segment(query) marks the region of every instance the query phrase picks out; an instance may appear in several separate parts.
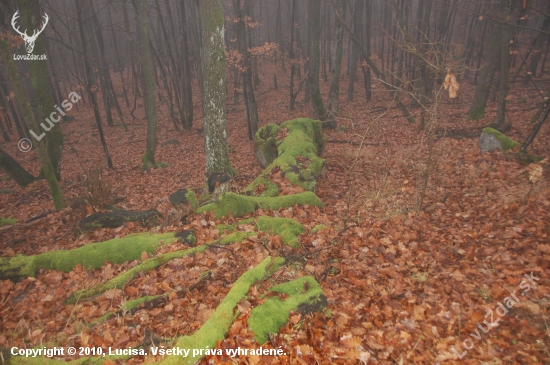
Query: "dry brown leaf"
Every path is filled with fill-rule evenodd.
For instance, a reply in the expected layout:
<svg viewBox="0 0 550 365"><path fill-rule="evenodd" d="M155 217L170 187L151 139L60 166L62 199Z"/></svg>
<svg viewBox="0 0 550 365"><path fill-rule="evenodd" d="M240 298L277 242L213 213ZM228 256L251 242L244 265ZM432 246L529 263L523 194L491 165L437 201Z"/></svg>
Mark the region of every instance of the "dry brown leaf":
<svg viewBox="0 0 550 365"><path fill-rule="evenodd" d="M445 78L444 85L445 90L449 90L449 97L451 98L455 98L457 97L457 93L460 88L460 86L457 80L455 75L449 72L446 76Z"/></svg>

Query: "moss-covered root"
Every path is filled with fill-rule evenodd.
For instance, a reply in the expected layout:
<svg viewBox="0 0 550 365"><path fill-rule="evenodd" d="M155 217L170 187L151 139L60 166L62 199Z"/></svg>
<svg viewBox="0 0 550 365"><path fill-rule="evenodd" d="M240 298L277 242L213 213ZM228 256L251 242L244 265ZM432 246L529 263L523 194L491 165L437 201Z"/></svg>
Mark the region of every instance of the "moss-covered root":
<svg viewBox="0 0 550 365"><path fill-rule="evenodd" d="M1 364L12 365L102 365L107 359L114 363L116 360L127 360L131 358L131 355L110 355L91 357L82 357L68 362L45 357L44 354L37 355L33 357L32 353L28 356L23 355L21 356L11 356L11 348L0 348L4 362ZM37 347L37 349L41 349L44 347ZM63 354L67 355L66 350Z"/></svg>
<svg viewBox="0 0 550 365"><path fill-rule="evenodd" d="M107 261L118 264L133 260L140 259L142 252L154 253L160 242L167 244L176 240L174 233L156 234L143 233L136 235L129 235L125 237L86 245L72 250L56 250L33 256L24 256L20 255L8 258L0 257L0 279L20 280L28 276L35 277L37 269L53 270L69 272L78 264L89 270L103 266Z"/></svg>
<svg viewBox="0 0 550 365"><path fill-rule="evenodd" d="M184 250L181 250L160 255L144 261L138 265L116 277L104 283L102 283L90 288L81 290L74 293L66 299L65 304L73 304L80 300L86 299L102 293L110 289L121 288L136 275L141 271L146 272L162 265L174 259L200 252L204 252L210 245L214 244L223 245L241 241L255 234L254 232L235 232L221 239L213 241L204 245L199 246Z"/></svg>
<svg viewBox="0 0 550 365"><path fill-rule="evenodd" d="M280 327L284 325L288 320L291 309L302 314L323 310L327 305L327 300L320 286L314 278L310 276L306 276L295 280L272 287L271 292L284 293L289 295L286 299L282 300L277 296L272 296L268 298L266 302L252 309L251 314L248 320L248 325L254 333L254 338L260 345L267 341L270 334L278 333Z"/></svg>
<svg viewBox="0 0 550 365"><path fill-rule="evenodd" d="M322 203L318 197L312 192L305 192L297 194L273 197L255 197L229 193L224 194L218 201L200 207L196 212L200 213L208 211L213 212L216 218L229 217L229 212L235 217L239 217L244 215L253 213L256 209L261 208L265 210L272 209L286 208L296 205L308 205L322 207Z"/></svg>
<svg viewBox="0 0 550 365"><path fill-rule="evenodd" d="M269 163L266 169L245 190L252 193L261 184L268 188L262 194L262 196L277 196L279 191L269 179L270 172L275 167L279 167L284 175L292 184L300 186L309 191L314 191L316 184L316 177L322 174L326 160L318 157L323 151L325 144L325 137L322 130L322 122L307 118L300 118L284 122L280 127L275 125L268 125L260 129L255 136L255 155L263 166ZM279 132L285 127L288 131L288 135L283 140L275 140Z"/></svg>
<svg viewBox="0 0 550 365"><path fill-rule="evenodd" d="M190 336L179 337L174 345L176 347L190 349L199 349L214 348L216 344L217 340L222 340L225 336L234 320L236 315L235 310L237 304L247 293L252 285L268 277L284 263L284 259L268 257L264 260L256 267L246 272L236 281L227 295L218 306L215 311L200 329ZM200 360L204 355L199 355L190 356L183 358L180 356L168 356L160 363L166 365L179 364L194 364Z"/></svg>
<svg viewBox="0 0 550 365"><path fill-rule="evenodd" d="M294 248L299 248L298 235L304 232L303 226L298 222L292 219L288 218L282 218L266 216L260 216L257 221L257 223L259 230L264 231L281 236L285 244Z"/></svg>

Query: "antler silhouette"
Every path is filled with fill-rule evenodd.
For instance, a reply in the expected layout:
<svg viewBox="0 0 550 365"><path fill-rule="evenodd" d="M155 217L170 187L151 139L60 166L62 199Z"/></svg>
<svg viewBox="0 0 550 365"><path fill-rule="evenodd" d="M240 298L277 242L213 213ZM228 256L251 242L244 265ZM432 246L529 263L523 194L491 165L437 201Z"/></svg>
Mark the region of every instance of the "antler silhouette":
<svg viewBox="0 0 550 365"><path fill-rule="evenodd" d="M17 11L12 18L12 26L15 31L22 36L24 41L25 41L27 53L32 53L37 38L42 32L45 28L49 20L49 18L47 14L44 15L44 21L40 30L34 30L33 34L30 36L27 35L27 29L25 32L21 32L16 24L16 21L19 17L19 11Z"/></svg>

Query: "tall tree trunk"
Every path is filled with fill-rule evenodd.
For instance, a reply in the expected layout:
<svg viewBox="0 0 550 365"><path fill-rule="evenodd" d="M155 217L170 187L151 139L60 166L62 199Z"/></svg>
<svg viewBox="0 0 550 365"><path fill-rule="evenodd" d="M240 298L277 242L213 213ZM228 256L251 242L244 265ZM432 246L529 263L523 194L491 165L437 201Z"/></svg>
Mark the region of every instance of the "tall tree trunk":
<svg viewBox="0 0 550 365"><path fill-rule="evenodd" d="M351 49L350 58L349 79L347 100L352 102L354 95L354 88L356 76L357 68L357 63L359 59L359 52L356 46L351 43L350 44ZM363 28L362 19L364 7L365 0L355 0L353 12L353 30L357 38L360 39L362 38L362 32Z"/></svg>
<svg viewBox="0 0 550 365"><path fill-rule="evenodd" d="M508 82L510 66L510 36L511 30L508 24L512 13L512 0L501 0L501 12L502 18L507 22L499 24L501 34L500 39L501 44L500 48L500 72L498 98L497 115L494 127L502 132L507 131L510 127L507 123L505 118L506 108L506 98L508 94L509 84Z"/></svg>
<svg viewBox="0 0 550 365"><path fill-rule="evenodd" d="M497 23L493 22L491 25L491 32L486 50L485 64L482 69L479 81L476 88L473 101L467 116L467 120L477 120L482 118L485 114L485 109L489 96L496 69L501 54L500 50L501 46L501 30Z"/></svg>
<svg viewBox="0 0 550 365"><path fill-rule="evenodd" d="M242 57L242 61L241 70L242 68L243 91L248 130L248 136L251 141L258 130L258 112L253 87L253 83L252 66L246 38L246 29L245 18L250 17L250 0L246 0L242 8L240 0L233 0L233 7L238 21L236 25L237 40L240 53Z"/></svg>
<svg viewBox="0 0 550 365"><path fill-rule="evenodd" d="M142 168L147 169L155 166L155 154L157 143L156 131L157 127L156 102L156 86L152 58L149 41L149 29L147 7L147 0L137 0L138 24L138 32L140 55L142 66L142 86L144 97L144 101L146 116L148 122L146 151L142 159Z"/></svg>
<svg viewBox="0 0 550 365"><path fill-rule="evenodd" d="M185 2L181 1L179 5L181 9L183 25L182 26L181 38L182 46L183 85L182 106L182 123L184 128L190 130L193 125L193 114L192 81L191 64L189 59L190 55L189 48L189 40L187 26L188 25L185 7Z"/></svg>
<svg viewBox="0 0 550 365"><path fill-rule="evenodd" d="M19 103L24 120L28 127L33 130L40 131L39 127L34 114L28 102L15 61L10 57L12 53L6 41L0 38L0 54L4 60L10 82L14 93ZM44 132L35 143L37 148L38 156L43 173L50 189L53 201L56 209L61 209L65 206L63 194L56 178L55 171L48 154L46 142L43 140ZM10 166L12 169L5 169L8 174L10 174L19 185L23 187L29 184L32 176L19 168L21 166L4 154L0 159L1 165Z"/></svg>
<svg viewBox="0 0 550 365"><path fill-rule="evenodd" d="M536 77L538 64L541 58L542 54L542 49L544 45L544 41L549 37L547 33L550 28L550 15L544 21L542 26L541 33L538 34L534 43L534 47L529 63L528 68L528 72L524 79L524 87L529 83L530 77ZM550 2L547 9L547 14L550 14Z"/></svg>
<svg viewBox="0 0 550 365"><path fill-rule="evenodd" d="M332 44L331 57L331 62L329 91L328 104L329 119L333 120L335 116L339 114L339 108L338 103L342 58L343 54L344 26L338 17L336 16L334 28L334 39ZM338 0L337 5L345 21L345 15L347 4L347 0Z"/></svg>
<svg viewBox="0 0 550 365"><path fill-rule="evenodd" d="M50 113L55 112L54 105L55 105L50 88L50 76L47 63L41 60L29 60L32 76L32 84L43 121L50 117ZM61 181L61 161L63 149L63 134L59 123L50 123L51 130L45 135L46 147L57 180ZM38 0L17 0L21 10L23 20L27 29L40 29L43 18ZM33 54L40 55L46 53L43 37L38 37L35 42Z"/></svg>
<svg viewBox="0 0 550 365"><path fill-rule="evenodd" d="M321 96L320 91L319 71L320 63L320 44L321 22L320 16L321 4L321 0L308 0L308 30L310 34L310 42L309 46L310 50L309 73L309 79L311 87L311 101L316 117L321 120L325 120L327 116L327 111Z"/></svg>
<svg viewBox="0 0 550 365"><path fill-rule="evenodd" d="M204 87L204 96L202 105L203 109L205 133L206 171L207 178L216 173L233 173L229 158L226 128L226 62L224 38L225 34L224 25L224 14L221 0L200 0L199 8L202 40L201 62ZM223 191L229 188L229 183L224 183L220 190Z"/></svg>

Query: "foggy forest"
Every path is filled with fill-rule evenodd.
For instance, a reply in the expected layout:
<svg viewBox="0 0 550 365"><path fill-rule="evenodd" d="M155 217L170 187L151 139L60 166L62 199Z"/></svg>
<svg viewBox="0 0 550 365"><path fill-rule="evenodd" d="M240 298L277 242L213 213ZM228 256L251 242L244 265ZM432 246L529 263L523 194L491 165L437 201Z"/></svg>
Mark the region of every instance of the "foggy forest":
<svg viewBox="0 0 550 365"><path fill-rule="evenodd" d="M401 364L550 364L550 26L550 0L0 0L0 364Z"/></svg>

